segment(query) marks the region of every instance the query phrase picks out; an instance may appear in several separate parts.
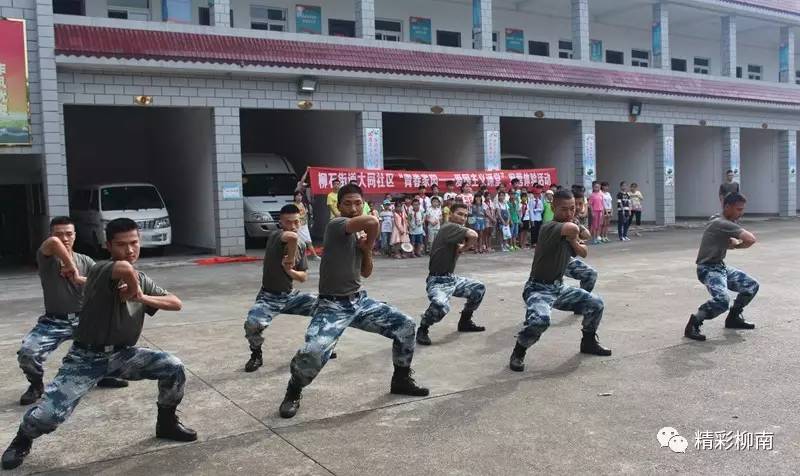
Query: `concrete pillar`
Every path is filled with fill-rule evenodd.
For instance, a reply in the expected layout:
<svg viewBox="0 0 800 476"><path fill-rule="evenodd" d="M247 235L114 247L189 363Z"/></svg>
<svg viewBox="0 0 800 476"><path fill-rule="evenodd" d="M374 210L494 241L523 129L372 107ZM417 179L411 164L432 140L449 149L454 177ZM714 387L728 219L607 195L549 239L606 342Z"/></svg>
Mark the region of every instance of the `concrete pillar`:
<svg viewBox="0 0 800 476"><path fill-rule="evenodd" d="M213 25L220 27L231 27L230 20L230 12L231 8L230 4L230 0L212 0L213 16L214 21Z"/></svg>
<svg viewBox="0 0 800 476"><path fill-rule="evenodd" d="M478 8L480 13L480 30L475 32L475 36L477 48L482 50L491 51L493 50L493 38L492 40L493 27L492 0L473 0L473 8Z"/></svg>
<svg viewBox="0 0 800 476"><path fill-rule="evenodd" d="M383 169L383 142L382 119L382 113L378 111L365 111L358 114L357 118L356 131L357 167L362 167L368 169L380 170Z"/></svg>
<svg viewBox="0 0 800 476"><path fill-rule="evenodd" d="M356 38L375 39L375 9L374 0L355 0L355 12L356 34Z"/></svg>
<svg viewBox="0 0 800 476"><path fill-rule="evenodd" d="M575 173L574 182L585 186L587 193L591 192L591 186L593 181L597 180L596 157L596 145L595 124L595 120L580 120L577 124L575 139Z"/></svg>
<svg viewBox="0 0 800 476"><path fill-rule="evenodd" d="M675 224L675 143L674 126L670 124L656 125L655 182L656 223L660 225Z"/></svg>
<svg viewBox="0 0 800 476"><path fill-rule="evenodd" d="M240 134L240 112L238 108L224 107L214 107L213 112L214 142L213 177L215 194L214 205L217 254L221 256L241 255L245 253L245 241L242 192L241 143Z"/></svg>
<svg viewBox="0 0 800 476"><path fill-rule="evenodd" d="M571 0L572 32L573 59L584 61L589 61L591 56L590 45L589 12L589 4L588 0Z"/></svg>
<svg viewBox="0 0 800 476"><path fill-rule="evenodd" d="M780 216L796 216L797 212L797 130L788 130L779 132L779 212Z"/></svg>
<svg viewBox="0 0 800 476"><path fill-rule="evenodd" d="M476 150L477 154L476 168L480 170L500 170L501 166L500 159L501 148L500 135L500 120L499 116L482 116L479 120Z"/></svg>
<svg viewBox="0 0 800 476"><path fill-rule="evenodd" d="M722 18L722 30L721 35L722 53L721 58L722 62L721 67L721 72L722 76L732 77L736 77L736 69L738 64L737 53L737 31L736 18L733 16L726 16Z"/></svg>
<svg viewBox="0 0 800 476"><path fill-rule="evenodd" d="M741 168L740 161L740 152L741 148L740 137L740 128L737 127L723 128L722 159L722 170L719 171L720 177L723 177L727 170L733 170L735 176L734 180L740 183L740 172Z"/></svg>
<svg viewBox="0 0 800 476"><path fill-rule="evenodd" d="M52 0L36 0L36 7L38 38L38 63L40 91L37 98L31 92L31 103L41 102L42 128L42 180L48 218L61 215L69 215L68 187L67 168L64 143L63 108L58 101L58 88L54 47L55 43L54 34Z"/></svg>
<svg viewBox="0 0 800 476"><path fill-rule="evenodd" d="M795 57L795 32L789 27L781 27L780 32L779 71L779 81L783 83L794 83L795 79L796 62Z"/></svg>
<svg viewBox="0 0 800 476"><path fill-rule="evenodd" d="M653 67L667 70L671 70L671 62L669 32L669 15L667 6L663 1L653 5L653 22L651 34L653 60L652 61Z"/></svg>

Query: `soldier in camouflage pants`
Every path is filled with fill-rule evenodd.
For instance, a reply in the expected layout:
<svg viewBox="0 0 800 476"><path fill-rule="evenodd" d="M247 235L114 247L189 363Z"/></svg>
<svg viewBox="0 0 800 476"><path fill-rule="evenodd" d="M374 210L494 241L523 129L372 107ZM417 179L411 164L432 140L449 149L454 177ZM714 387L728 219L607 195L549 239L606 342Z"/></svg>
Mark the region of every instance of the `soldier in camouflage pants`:
<svg viewBox="0 0 800 476"><path fill-rule="evenodd" d="M598 275L597 271L585 262L582 260L573 257L568 264L565 270L564 276L580 281L580 288L591 293L595 287Z"/></svg>
<svg viewBox="0 0 800 476"><path fill-rule="evenodd" d="M23 339L21 347L17 353L19 365L29 382L33 383L42 381L44 373L43 364L49 355L62 343L73 338L73 333L78 324L78 313L71 313L63 316L47 315L42 315L34 327Z"/></svg>
<svg viewBox="0 0 800 476"><path fill-rule="evenodd" d="M62 366L52 383L48 385L41 402L27 411L20 426L20 432L32 440L53 431L68 418L81 399L104 377L115 377L127 380L138 380L147 379L159 381L158 405L162 406L175 407L182 401L185 379L184 366L180 360L171 354L146 348L129 347L109 352L96 352L73 346L63 360Z"/></svg>
<svg viewBox="0 0 800 476"><path fill-rule="evenodd" d="M759 288L758 282L740 270L723 264L698 264L697 269L698 280L704 284L711 295L711 299L701 305L695 315L699 323L705 320L714 318L729 310L730 300L728 294L728 289L738 293L732 308L740 313L743 308L748 305L758 292Z"/></svg>
<svg viewBox="0 0 800 476"><path fill-rule="evenodd" d="M412 360L415 346L414 338L416 325L413 319L387 304L368 297L365 291L361 291L351 296L332 299L327 297L318 299L313 315L305 336L305 345L293 358L290 365L292 380L302 387L309 385L327 362L339 338L347 327L352 327L393 339L393 362L396 367L409 368Z"/></svg>
<svg viewBox="0 0 800 476"><path fill-rule="evenodd" d="M250 309L244 326L245 334L251 349L260 349L264 341L262 333L271 323L275 314L292 314L306 316L310 316L316 301L316 296L296 290L286 293L272 293L262 289L257 295L255 303Z"/></svg>
<svg viewBox="0 0 800 476"><path fill-rule="evenodd" d="M485 293L485 288L484 284L476 280L451 274L439 276L431 276L427 277L426 289L430 304L422 317L422 325L430 326L441 321L450 310L449 301L452 296L466 298L466 302L462 313L471 315L480 305Z"/></svg>

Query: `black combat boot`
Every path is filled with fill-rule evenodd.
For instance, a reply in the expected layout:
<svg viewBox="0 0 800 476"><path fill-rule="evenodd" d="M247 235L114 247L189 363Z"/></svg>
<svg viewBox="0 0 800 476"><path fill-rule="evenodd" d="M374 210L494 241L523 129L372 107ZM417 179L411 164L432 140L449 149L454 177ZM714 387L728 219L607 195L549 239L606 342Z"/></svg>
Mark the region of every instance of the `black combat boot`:
<svg viewBox="0 0 800 476"><path fill-rule="evenodd" d="M485 327L481 326L477 326L472 320L473 311L468 311L464 310L466 311L462 311L460 319L458 325L458 332L481 332L485 331Z"/></svg>
<svg viewBox="0 0 800 476"><path fill-rule="evenodd" d="M300 401L302 398L302 386L295 384L293 377L288 384L285 396L280 406L279 411L281 418L291 418L295 416L300 406Z"/></svg>
<svg viewBox="0 0 800 476"><path fill-rule="evenodd" d="M29 405L36 402L43 394L44 390L43 382L40 380L33 382L31 382L28 388L25 392L20 398L20 405Z"/></svg>
<svg viewBox="0 0 800 476"><path fill-rule="evenodd" d="M688 338L699 341L706 341L706 336L701 333L701 329L702 323L695 315L691 315L685 329L684 335Z"/></svg>
<svg viewBox="0 0 800 476"><path fill-rule="evenodd" d="M394 394L414 396L429 396L429 389L418 386L411 375L413 371L408 367L400 367L395 365L391 382L390 393Z"/></svg>
<svg viewBox="0 0 800 476"><path fill-rule="evenodd" d="M102 379L97 383L97 387L104 388L124 388L129 386L129 382L123 379L108 377Z"/></svg>
<svg viewBox="0 0 800 476"><path fill-rule="evenodd" d="M9 446L2 455L2 469L7 470L14 469L21 465L25 457L29 454L32 444L32 440L19 431Z"/></svg>
<svg viewBox="0 0 800 476"><path fill-rule="evenodd" d="M263 365L262 352L261 348L256 349L251 349L251 356L245 366L245 372L252 372L256 370Z"/></svg>
<svg viewBox="0 0 800 476"><path fill-rule="evenodd" d="M726 318L725 323L725 328L736 329L754 329L756 324L746 321L742 315L743 309L739 307L734 307L730 309L730 310Z"/></svg>
<svg viewBox="0 0 800 476"><path fill-rule="evenodd" d="M416 342L421 345L425 345L427 346L432 344L431 340L429 336L429 327L425 325L420 325L417 331L416 338Z"/></svg>
<svg viewBox="0 0 800 476"><path fill-rule="evenodd" d="M509 363L509 367L512 371L519 372L524 371L525 367L524 360L526 353L527 349L521 345L517 342L512 352Z"/></svg>
<svg viewBox="0 0 800 476"><path fill-rule="evenodd" d="M598 335L594 332L583 331L583 335L580 346L580 353L602 356L609 356L613 354L611 350L600 345Z"/></svg>
<svg viewBox="0 0 800 476"><path fill-rule="evenodd" d="M195 431L183 425L176 414L176 406L168 406L158 405L158 413L156 429L156 436L160 438L186 442L194 441L198 438Z"/></svg>

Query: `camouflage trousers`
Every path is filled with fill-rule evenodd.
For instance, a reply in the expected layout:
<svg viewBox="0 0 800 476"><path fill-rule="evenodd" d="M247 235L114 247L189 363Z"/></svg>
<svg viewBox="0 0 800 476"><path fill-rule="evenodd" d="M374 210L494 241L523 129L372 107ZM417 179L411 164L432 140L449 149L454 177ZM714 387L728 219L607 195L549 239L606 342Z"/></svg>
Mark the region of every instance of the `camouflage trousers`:
<svg viewBox="0 0 800 476"><path fill-rule="evenodd" d="M591 293L595 287L598 275L597 271L585 262L576 258L572 258L566 267L564 275L567 277L580 281L580 288Z"/></svg>
<svg viewBox="0 0 800 476"><path fill-rule="evenodd" d="M249 343L251 350L256 350L260 349L264 341L262 333L271 323L275 314L290 314L310 316L316 301L316 296L296 290L284 293L273 293L262 289L258 294L254 304L250 309L244 324L245 336Z"/></svg>
<svg viewBox="0 0 800 476"><path fill-rule="evenodd" d="M27 411L19 428L28 438L35 438L53 431L70 416L82 397L86 395L103 377L111 377L134 381L143 379L158 380L159 389L158 404L164 406L177 406L183 398L185 379L184 366L178 358L169 353L146 348L130 347L120 350L106 353L96 352L78 348L73 345L65 357L55 379L47 385L45 393L40 403Z"/></svg>
<svg viewBox="0 0 800 476"><path fill-rule="evenodd" d="M421 325L431 326L441 321L450 310L449 301L452 296L466 298L464 312L473 312L481 305L485 292L484 284L476 280L450 274L440 276L428 276L426 283L426 289L430 305L423 315Z"/></svg>
<svg viewBox="0 0 800 476"><path fill-rule="evenodd" d="M43 365L49 355L64 341L72 339L74 330L78 324L78 314L72 313L63 318L45 315L41 316L34 327L23 339L21 347L17 353L19 365L29 382L41 382L44 374Z"/></svg>
<svg viewBox="0 0 800 476"><path fill-rule="evenodd" d="M364 290L349 297L335 298L319 297L312 318L305 335L305 344L292 359L290 367L293 381L302 386L309 385L327 362L339 338L347 327L352 327L393 339L393 361L395 366L410 367L414 352L416 324L414 320L388 304L369 298Z"/></svg>
<svg viewBox="0 0 800 476"><path fill-rule="evenodd" d="M529 280L524 287L523 296L527 309L524 325L518 336L518 343L526 348L535 344L550 325L550 315L553 308L565 311L572 311L583 316L583 332L596 332L603 315L604 304L601 298L582 289L564 285L561 281L557 281L552 284L546 284Z"/></svg>
<svg viewBox="0 0 800 476"><path fill-rule="evenodd" d="M701 305L695 315L700 320L713 319L729 309L730 300L728 290L739 293L733 304L733 308L744 308L755 296L760 288L758 282L743 272L732 267L723 264L707 265L697 265L697 279L704 284L712 297L705 303Z"/></svg>

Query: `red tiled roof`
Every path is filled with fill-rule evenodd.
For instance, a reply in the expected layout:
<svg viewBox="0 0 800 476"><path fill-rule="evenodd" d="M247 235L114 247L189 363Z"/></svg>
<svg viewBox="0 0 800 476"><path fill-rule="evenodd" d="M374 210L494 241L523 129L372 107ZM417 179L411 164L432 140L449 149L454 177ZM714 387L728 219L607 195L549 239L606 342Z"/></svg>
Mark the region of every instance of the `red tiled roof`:
<svg viewBox="0 0 800 476"><path fill-rule="evenodd" d="M787 13L791 14L800 15L800 1L796 0L722 0L728 3L767 9L783 13Z"/></svg>
<svg viewBox="0 0 800 476"><path fill-rule="evenodd" d="M409 75L510 82L613 90L622 92L660 94L690 97L747 101L798 106L800 102L800 87L791 89L743 82L739 84L699 77L670 76L645 72L618 71L588 66L558 64L473 56L455 53L437 53L377 47L186 33L123 29L59 24L55 26L56 53L60 55L111 58L167 60L194 63L214 63Z"/></svg>

